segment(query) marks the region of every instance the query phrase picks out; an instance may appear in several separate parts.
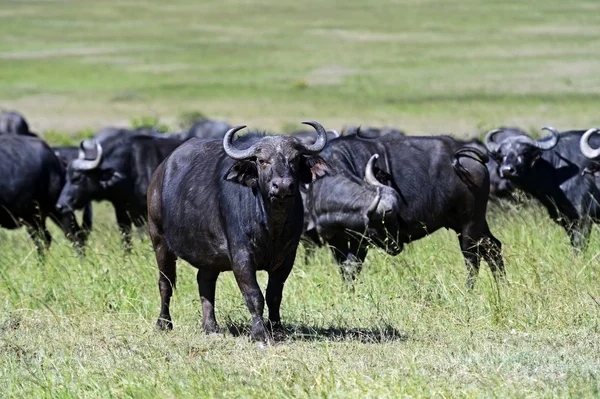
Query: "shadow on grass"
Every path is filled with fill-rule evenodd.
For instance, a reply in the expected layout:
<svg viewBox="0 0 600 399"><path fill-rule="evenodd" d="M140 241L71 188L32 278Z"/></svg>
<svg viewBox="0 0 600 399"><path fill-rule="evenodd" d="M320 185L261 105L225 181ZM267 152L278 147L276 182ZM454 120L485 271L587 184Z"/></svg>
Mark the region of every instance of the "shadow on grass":
<svg viewBox="0 0 600 399"><path fill-rule="evenodd" d="M383 343L395 341L406 341L408 336L390 326L384 326L380 328L367 329L359 328L349 328L333 327L325 328L302 325L284 325L280 328L276 329L273 333L273 337L276 342L287 341L352 341L364 343ZM245 335L250 336L250 329L248 324L236 323L228 323L227 328L232 335L236 337Z"/></svg>

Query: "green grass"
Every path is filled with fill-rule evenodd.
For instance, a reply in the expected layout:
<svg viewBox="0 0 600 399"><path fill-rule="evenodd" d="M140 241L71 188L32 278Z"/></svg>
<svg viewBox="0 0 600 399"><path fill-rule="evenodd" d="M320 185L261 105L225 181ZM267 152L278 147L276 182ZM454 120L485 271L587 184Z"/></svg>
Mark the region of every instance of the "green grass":
<svg viewBox="0 0 600 399"><path fill-rule="evenodd" d="M149 1L141 3L128 1L58 1L28 2L6 0L0 4L0 106L22 109L39 131L51 129L70 130L127 122L132 115L154 115L171 123L182 112L199 110L208 115L230 119L234 123L276 129L311 117L337 129L344 124L391 124L415 133L472 133L480 129L507 123L537 129L549 123L563 129L598 125L600 28L597 17L600 5L597 1L496 1L466 0L390 1L255 1Z"/></svg>
<svg viewBox="0 0 600 399"><path fill-rule="evenodd" d="M25 232L0 230L0 397L402 397L598 397L600 393L600 305L598 252L600 237L596 228L588 250L579 255L570 248L566 234L538 208L491 210L490 227L503 244L509 284L497 288L484 264L474 292L464 290L466 272L454 234L444 230L411 245L395 259L373 250L353 292L345 287L326 248L305 259L302 248L283 294L282 316L289 334L281 343L263 348L247 339L249 316L231 272L221 276L217 286L217 318L225 333L206 337L200 327L200 306L193 268L182 263L172 309L176 330L165 335L153 329L159 308L156 265L149 240L142 234L130 255L124 255L110 207L97 205L95 226L86 258L79 257L55 228L55 241L44 263L39 261ZM21 110L34 128L56 143L89 136L90 128L155 120L174 126L195 111L234 122L283 131L309 117L336 129L345 124L390 124L415 133L472 133L504 123L534 129L550 124L562 129L600 125L599 3L595 1L345 1L146 1L7 1L0 2L0 107Z"/></svg>
<svg viewBox="0 0 600 399"><path fill-rule="evenodd" d="M400 395L456 397L597 397L600 389L600 317L597 250L600 237L595 231L589 250L579 255L572 252L565 234L539 209L494 210L491 217L492 229L504 244L509 284L497 288L485 265L473 293L464 290L465 270L454 234L445 230L410 245L402 255L394 258L373 250L353 292L343 284L327 250L323 249L306 262L302 249L284 291L283 316L287 331L285 340L263 349L248 338L249 315L231 272L221 276L217 286L217 318L225 332L217 336L205 336L200 325L200 308L193 268L181 262L179 269L179 282L172 307L175 330L165 334L154 329L159 307L156 266L148 238L136 240L132 254L124 256L108 205L97 209L97 222L86 258L80 258L56 229L52 229L56 240L45 263L40 263L24 231L1 232L2 256L0 263L0 390L5 397L297 397L396 397ZM263 289L267 277L260 272Z"/></svg>

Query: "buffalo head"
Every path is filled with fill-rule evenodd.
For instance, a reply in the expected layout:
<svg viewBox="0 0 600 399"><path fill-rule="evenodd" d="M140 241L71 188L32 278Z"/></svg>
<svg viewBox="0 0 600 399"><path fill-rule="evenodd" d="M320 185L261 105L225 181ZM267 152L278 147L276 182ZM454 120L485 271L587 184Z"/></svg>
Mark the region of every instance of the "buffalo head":
<svg viewBox="0 0 600 399"><path fill-rule="evenodd" d="M125 177L114 169L103 166L103 149L100 143L95 140L83 140L80 145L78 158L71 161L67 166L66 181L56 206L59 211L67 211L81 208L88 204L91 200L98 199L102 199L101 193L112 187Z"/></svg>
<svg viewBox="0 0 600 399"><path fill-rule="evenodd" d="M272 202L294 197L298 191L299 183L309 183L327 173L329 169L325 161L317 155L325 146L327 142L327 134L324 128L319 123L312 121L302 122L311 126L317 131L317 139L313 145L304 145L294 137L286 136L264 136L245 149L238 149L233 145L232 140L235 133L246 126L235 127L227 131L223 140L223 146L227 155L237 161L229 170L225 176L226 180L245 185L258 190L263 197L267 198Z"/></svg>
<svg viewBox="0 0 600 399"><path fill-rule="evenodd" d="M499 141L494 140L496 136L503 133L504 129L496 129L487 133L485 140L485 144L488 150L489 155L498 163L498 170L501 177L511 180L518 179L526 174L534 165L540 157L542 152L553 149L558 143L559 139L559 132L555 129L551 127L545 127L541 130L549 130L553 136L549 139L534 140L526 134L509 136Z"/></svg>

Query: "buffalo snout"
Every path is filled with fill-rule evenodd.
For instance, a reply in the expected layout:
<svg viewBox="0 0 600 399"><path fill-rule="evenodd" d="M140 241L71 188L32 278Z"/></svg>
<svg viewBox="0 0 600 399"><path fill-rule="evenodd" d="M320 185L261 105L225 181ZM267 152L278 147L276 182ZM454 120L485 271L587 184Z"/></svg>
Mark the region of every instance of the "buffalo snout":
<svg viewBox="0 0 600 399"><path fill-rule="evenodd" d="M279 179L274 179L271 181L271 185L269 193L270 197L285 197L294 195L296 190L296 183L293 178L281 178Z"/></svg>

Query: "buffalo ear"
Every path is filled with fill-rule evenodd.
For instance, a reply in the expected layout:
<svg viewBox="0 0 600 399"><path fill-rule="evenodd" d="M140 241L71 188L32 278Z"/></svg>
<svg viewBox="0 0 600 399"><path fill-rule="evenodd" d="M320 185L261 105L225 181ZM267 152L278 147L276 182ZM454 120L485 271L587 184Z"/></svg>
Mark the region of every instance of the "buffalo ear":
<svg viewBox="0 0 600 399"><path fill-rule="evenodd" d="M307 184L312 182L322 177L327 174L331 174L332 172L330 165L322 158L318 156L304 156L304 162L302 162L300 169L300 178L301 182Z"/></svg>
<svg viewBox="0 0 600 399"><path fill-rule="evenodd" d="M100 184L103 189L105 189L109 188L113 186L124 179L125 177L124 175L117 171L111 169L102 173Z"/></svg>
<svg viewBox="0 0 600 399"><path fill-rule="evenodd" d="M246 160L242 160L235 163L229 170L225 176L225 180L250 187L255 187L257 183L258 179L258 173L257 168L255 162Z"/></svg>

